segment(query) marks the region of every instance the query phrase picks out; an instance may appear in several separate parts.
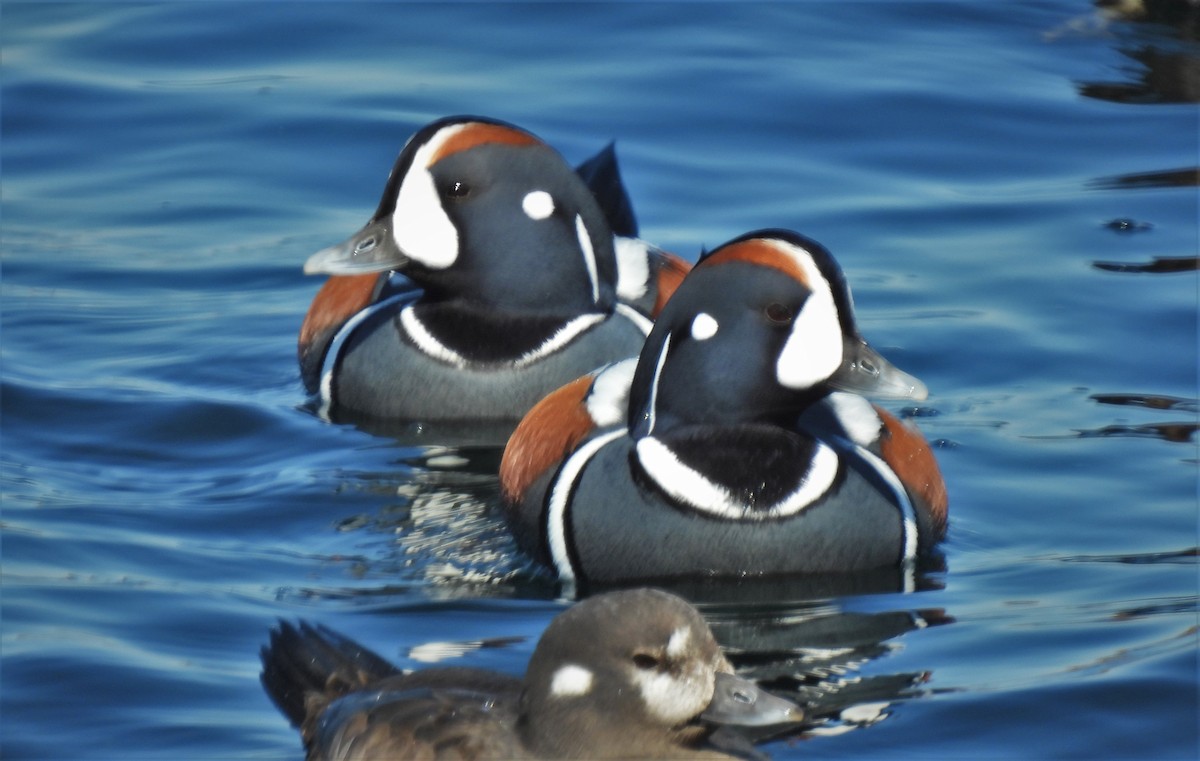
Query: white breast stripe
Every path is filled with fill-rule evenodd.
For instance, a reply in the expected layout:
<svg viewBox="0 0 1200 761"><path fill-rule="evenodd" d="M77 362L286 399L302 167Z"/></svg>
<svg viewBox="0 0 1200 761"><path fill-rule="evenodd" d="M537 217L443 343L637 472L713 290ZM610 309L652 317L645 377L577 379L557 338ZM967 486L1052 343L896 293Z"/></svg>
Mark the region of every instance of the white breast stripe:
<svg viewBox="0 0 1200 761"><path fill-rule="evenodd" d="M861 446L869 445L880 436L883 423L873 405L865 398L857 394L839 391L829 393L826 398L840 424L854 443Z"/></svg>
<svg viewBox="0 0 1200 761"><path fill-rule="evenodd" d="M566 507L571 498L581 472L592 457L603 447L626 433L624 429L616 429L589 441L573 453L564 464L551 489L547 513L547 530L548 542L552 560L561 580L572 585L576 579L576 572L572 566L567 548L565 520Z"/></svg>
<svg viewBox="0 0 1200 761"><path fill-rule="evenodd" d="M652 321L636 309L624 303L617 303L614 310L632 323L647 337L653 326Z"/></svg>
<svg viewBox="0 0 1200 761"><path fill-rule="evenodd" d="M580 214L575 219L577 235L591 282L593 300L596 304L599 300L599 286L596 260L589 233Z"/></svg>
<svg viewBox="0 0 1200 761"><path fill-rule="evenodd" d="M776 519L795 515L817 502L831 487L837 475L840 460L835 451L818 441L808 472L796 489L778 502L768 507L751 509L741 501L735 499L728 489L712 482L702 474L682 462L666 444L650 435L637 441L636 452L639 461L646 473L670 496L693 508L727 520L750 521Z"/></svg>
<svg viewBox="0 0 1200 761"><path fill-rule="evenodd" d="M321 404L318 414L323 419L328 420L329 412L333 403L332 376L346 339L366 319L380 310L391 306L401 301L414 298L418 293L412 291L394 295L384 300L369 306L352 316L336 333L327 350L323 362L319 389Z"/></svg>
<svg viewBox="0 0 1200 761"><path fill-rule="evenodd" d="M434 358L460 368L466 369L472 364L469 360L440 342L430 333L420 321L412 306L400 311L400 323L408 335L422 352ZM583 315L572 320L564 325L539 346L512 362L512 367L516 369L523 368L556 351L569 343L581 334L605 319L606 315L597 313Z"/></svg>
<svg viewBox="0 0 1200 761"><path fill-rule="evenodd" d="M628 417L628 398L633 376L636 370L637 358L633 357L614 364L602 369L595 377L592 388L585 401L589 415L597 427L607 427L623 421Z"/></svg>
<svg viewBox="0 0 1200 761"><path fill-rule="evenodd" d="M400 314L400 323L408 335L422 352L434 358L460 368L465 368L468 364L466 359L441 343L428 331L415 314L414 308L410 306L402 310Z"/></svg>
<svg viewBox="0 0 1200 761"><path fill-rule="evenodd" d="M561 348L581 334L605 319L605 314L585 314L568 322L538 347L524 355L514 362L514 367L524 367Z"/></svg>

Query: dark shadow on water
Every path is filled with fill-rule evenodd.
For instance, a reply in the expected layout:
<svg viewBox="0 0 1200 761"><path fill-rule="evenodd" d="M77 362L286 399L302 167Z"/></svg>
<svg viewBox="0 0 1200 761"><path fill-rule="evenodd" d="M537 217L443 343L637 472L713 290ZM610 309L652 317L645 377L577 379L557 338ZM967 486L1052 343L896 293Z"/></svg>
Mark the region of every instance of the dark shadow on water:
<svg viewBox="0 0 1200 761"><path fill-rule="evenodd" d="M1161 395L1129 394L1093 394L1089 398L1101 404L1140 407L1157 410L1200 412L1200 400Z"/></svg>
<svg viewBox="0 0 1200 761"><path fill-rule="evenodd" d="M1183 564L1194 565L1200 563L1200 547L1190 547L1183 550L1163 552L1111 555L1079 555L1062 558L1063 562L1069 562L1116 563L1134 565Z"/></svg>
<svg viewBox="0 0 1200 761"><path fill-rule="evenodd" d="M1096 190L1140 189L1178 187L1193 187L1200 186L1200 167L1184 167L1175 169L1133 173L1096 178L1088 182L1088 187Z"/></svg>
<svg viewBox="0 0 1200 761"><path fill-rule="evenodd" d="M1092 266L1097 269L1112 272L1143 274L1169 274L1189 272L1200 270L1200 257L1153 257L1149 262L1135 263L1093 261Z"/></svg>

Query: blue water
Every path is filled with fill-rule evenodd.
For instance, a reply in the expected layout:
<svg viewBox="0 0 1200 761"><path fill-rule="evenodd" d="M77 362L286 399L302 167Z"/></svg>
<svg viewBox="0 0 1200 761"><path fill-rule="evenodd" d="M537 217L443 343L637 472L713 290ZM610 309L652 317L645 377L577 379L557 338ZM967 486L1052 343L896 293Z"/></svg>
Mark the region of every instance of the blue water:
<svg viewBox="0 0 1200 761"><path fill-rule="evenodd" d="M480 4L173 3L146 5L5 2L0 8L2 221L2 665L0 754L9 759L301 759L300 741L258 687L258 650L275 618L310 618L355 636L407 668L432 660L520 672L544 624L565 605L550 582L516 552L497 514L496 449L395 438L325 422L304 409L294 338L319 281L300 274L306 255L353 232L372 212L394 156L411 131L441 115L477 112L522 124L578 162L614 138L644 237L688 257L759 226L791 226L825 243L840 259L854 288L862 330L875 346L932 388L927 403L892 408L914 419L935 444L952 500L944 569L922 577L919 592L823 595L799 582L766 590L710 590L696 597L741 668L810 705L821 724L762 745L775 758L1189 758L1198 752L1197 280L1200 53L1195 26L1106 19L1084 0L1022 3Z"/></svg>

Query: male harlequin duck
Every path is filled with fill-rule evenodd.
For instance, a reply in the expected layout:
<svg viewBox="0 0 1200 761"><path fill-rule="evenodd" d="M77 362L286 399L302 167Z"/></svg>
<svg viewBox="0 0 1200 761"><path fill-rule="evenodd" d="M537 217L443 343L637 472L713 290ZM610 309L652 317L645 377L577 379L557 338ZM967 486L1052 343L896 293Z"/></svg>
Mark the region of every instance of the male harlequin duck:
<svg viewBox="0 0 1200 761"><path fill-rule="evenodd" d="M927 394L921 382L893 367L859 337L847 284L835 261L822 245L790 231L766 230L739 237L703 257L665 306L639 358L615 364L562 387L533 408L508 440L500 471L503 494L518 538L571 583L622 583L637 580L832 573L908 565L944 535L947 506L945 488L931 450L919 433L857 394L922 399Z"/></svg>
<svg viewBox="0 0 1200 761"><path fill-rule="evenodd" d="M795 704L764 692L753 683L735 676L699 612L680 598L658 590L638 589L600 595L581 602L555 618L541 637L523 679L471 668L436 668L405 674L364 647L322 627L279 625L262 651L262 683L273 701L301 732L309 761L402 759L627 758L731 758L724 750L754 750L724 730L714 736L712 724L759 726L800 721L804 714Z"/></svg>
<svg viewBox="0 0 1200 761"><path fill-rule="evenodd" d="M325 406L371 417L416 420L517 420L545 394L586 371L639 351L655 314L689 267L683 260L636 240L636 227L610 148L574 172L557 152L528 131L491 119L461 116L438 120L419 130L399 153L372 221L345 242L312 255L304 271L333 275L315 297L300 332L299 353L302 375L309 393L319 393Z"/></svg>

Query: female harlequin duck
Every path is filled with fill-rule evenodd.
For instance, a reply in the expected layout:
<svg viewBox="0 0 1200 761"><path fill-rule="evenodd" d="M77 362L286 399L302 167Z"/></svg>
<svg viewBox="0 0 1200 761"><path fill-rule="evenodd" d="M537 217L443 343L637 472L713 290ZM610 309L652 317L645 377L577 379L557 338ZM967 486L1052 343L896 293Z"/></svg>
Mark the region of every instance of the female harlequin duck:
<svg viewBox="0 0 1200 761"><path fill-rule="evenodd" d="M728 731L714 736L711 724L769 725L802 720L800 708L734 675L701 615L681 598L656 590L640 589L600 595L584 601L556 617L540 639L523 678L469 668L436 668L405 674L369 650L327 629L281 624L262 651L264 688L283 713L301 730L309 761L369 759L662 758L731 758L722 749L754 750Z"/></svg>
<svg viewBox="0 0 1200 761"><path fill-rule="evenodd" d="M360 415L415 420L517 420L548 391L598 366L639 351L655 313L688 269L686 262L628 236L637 230L610 149L574 172L559 154L535 136L512 125L479 117L454 117L438 120L418 131L400 152L372 221L345 242L312 255L304 271L333 274L314 299L300 332L299 355L305 386L326 405ZM610 220L621 227L616 238Z"/></svg>
<svg viewBox="0 0 1200 761"><path fill-rule="evenodd" d="M685 279L659 317L639 358L610 366L563 387L535 406L512 434L501 463L501 484L517 537L570 582L621 583L635 580L839 572L908 565L943 536L947 509L945 488L930 448L918 433L852 391L896 398L925 398L924 385L892 366L866 344L856 329L849 290L835 261L820 244L789 231L766 230L739 237L705 256Z"/></svg>

